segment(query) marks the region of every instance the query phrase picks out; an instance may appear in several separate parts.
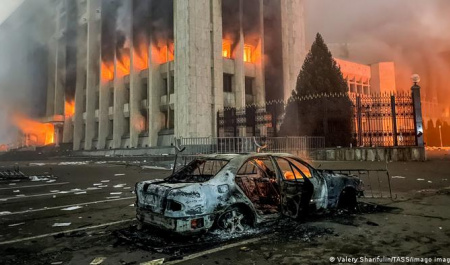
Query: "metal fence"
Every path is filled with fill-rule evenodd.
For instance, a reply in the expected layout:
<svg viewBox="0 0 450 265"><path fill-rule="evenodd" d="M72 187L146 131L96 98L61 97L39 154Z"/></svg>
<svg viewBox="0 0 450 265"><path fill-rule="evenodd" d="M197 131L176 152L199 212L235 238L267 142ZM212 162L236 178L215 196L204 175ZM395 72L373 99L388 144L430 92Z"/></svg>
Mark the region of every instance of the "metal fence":
<svg viewBox="0 0 450 265"><path fill-rule="evenodd" d="M351 97L354 109L354 117L353 136L358 146L412 146L416 145L416 134L414 108L412 97L410 93L398 93L396 94L386 94L367 96L357 95Z"/></svg>
<svg viewBox="0 0 450 265"><path fill-rule="evenodd" d="M308 152L312 150L325 147L325 137L206 137L204 138L183 138L177 139L179 146L185 147L187 149L182 154L206 154L217 153L221 154L228 153L249 153L257 151L258 145L265 146L263 151L268 152L292 153L293 152Z"/></svg>
<svg viewBox="0 0 450 265"><path fill-rule="evenodd" d="M369 198L393 198L392 190L391 185L390 179L391 179L388 169L329 169L336 173L341 173L351 175L356 177L362 180L364 184L364 197Z"/></svg>
<svg viewBox="0 0 450 265"><path fill-rule="evenodd" d="M364 95L352 93L322 94L308 96L292 99L290 101L298 101L299 103L310 100L325 100L331 97L347 97L352 101L353 113L353 130L352 134L353 144L357 146L413 146L417 145L417 131L415 118L413 95L407 92L402 92L393 94L382 94ZM262 106L250 105L243 108L226 108L217 113L217 131L219 137L236 137L243 134L247 136L259 136L266 135L269 137L279 137L279 130L284 119L286 104L284 101L271 101ZM327 119L328 125L323 127L330 128L334 128L336 124L331 124L329 119ZM322 135L327 135L324 131Z"/></svg>

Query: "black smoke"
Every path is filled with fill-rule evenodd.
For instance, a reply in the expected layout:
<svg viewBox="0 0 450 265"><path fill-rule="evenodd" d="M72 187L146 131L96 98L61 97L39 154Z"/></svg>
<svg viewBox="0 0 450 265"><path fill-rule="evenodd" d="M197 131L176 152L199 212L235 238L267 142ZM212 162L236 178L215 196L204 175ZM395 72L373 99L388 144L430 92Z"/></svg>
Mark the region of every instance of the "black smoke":
<svg viewBox="0 0 450 265"><path fill-rule="evenodd" d="M78 19L78 13L77 2L74 0L70 0L66 2L67 6L67 29L64 35L67 44L66 49L66 66L64 79L65 95L66 100L73 100L75 97L76 82L77 70L77 53Z"/></svg>
<svg viewBox="0 0 450 265"><path fill-rule="evenodd" d="M279 0L264 0L264 41L265 63L265 76L266 100L269 101L283 99L284 95L283 88L283 70L282 47L281 16L281 6Z"/></svg>
<svg viewBox="0 0 450 265"><path fill-rule="evenodd" d="M116 43L117 20L118 10L122 3L122 0L102 0L102 7L101 46L101 56L103 62L114 62L115 51Z"/></svg>

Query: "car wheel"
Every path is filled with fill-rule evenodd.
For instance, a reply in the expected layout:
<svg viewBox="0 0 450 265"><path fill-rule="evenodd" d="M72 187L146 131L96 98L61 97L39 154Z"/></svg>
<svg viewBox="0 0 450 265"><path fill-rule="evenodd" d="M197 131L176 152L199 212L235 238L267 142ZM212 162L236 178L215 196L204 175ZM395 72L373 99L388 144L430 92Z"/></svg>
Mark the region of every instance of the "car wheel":
<svg viewBox="0 0 450 265"><path fill-rule="evenodd" d="M353 211L357 208L357 195L355 190L353 189L347 188L349 189L344 189L339 197L338 208Z"/></svg>
<svg viewBox="0 0 450 265"><path fill-rule="evenodd" d="M246 218L246 216L239 207L231 207L231 208L224 212L218 219L218 224L219 228L220 228L227 231L232 234L237 233L241 233L245 231L248 223L248 218Z"/></svg>

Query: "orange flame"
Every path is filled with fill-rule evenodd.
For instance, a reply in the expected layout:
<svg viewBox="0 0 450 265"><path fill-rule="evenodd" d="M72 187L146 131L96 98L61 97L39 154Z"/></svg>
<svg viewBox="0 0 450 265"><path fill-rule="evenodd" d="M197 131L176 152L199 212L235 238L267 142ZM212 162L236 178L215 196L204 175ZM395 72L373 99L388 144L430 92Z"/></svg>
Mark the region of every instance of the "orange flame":
<svg viewBox="0 0 450 265"><path fill-rule="evenodd" d="M258 56L256 53L256 50L254 46L248 44L244 44L244 52L243 57L244 62L247 62L252 63L256 61ZM227 39L223 39L222 46L222 56L225 58L232 58L232 41L231 41Z"/></svg>
<svg viewBox="0 0 450 265"><path fill-rule="evenodd" d="M252 57L253 53L254 47L250 45L246 44L244 46L244 62L253 62L253 55Z"/></svg>
<svg viewBox="0 0 450 265"><path fill-rule="evenodd" d="M102 81L106 82L110 81L114 79L114 73L113 66L111 63L107 62L102 62L101 67L101 77Z"/></svg>
<svg viewBox="0 0 450 265"><path fill-rule="evenodd" d="M123 77L129 74L130 74L130 67L131 63L130 56L130 52L129 48L123 48L121 52L119 57L117 59L117 74L119 78Z"/></svg>
<svg viewBox="0 0 450 265"><path fill-rule="evenodd" d="M140 133L144 131L146 126L146 122L145 118L141 115L138 115L132 118L132 125L137 132Z"/></svg>
<svg viewBox="0 0 450 265"><path fill-rule="evenodd" d="M157 44L152 44L152 61L158 64L161 64L175 60L174 59L174 42L168 43L164 41L162 41Z"/></svg>
<svg viewBox="0 0 450 265"><path fill-rule="evenodd" d="M43 123L29 119L19 114L13 115L13 122L21 131L27 138L30 142L26 143L29 145L48 145L54 143L54 125L47 123Z"/></svg>
<svg viewBox="0 0 450 265"><path fill-rule="evenodd" d="M0 152L7 152L9 149L7 145L3 144L1 145L0 146Z"/></svg>
<svg viewBox="0 0 450 265"><path fill-rule="evenodd" d="M65 103L65 116L68 117L72 117L75 113L75 103L73 99L69 100L66 100Z"/></svg>
<svg viewBox="0 0 450 265"><path fill-rule="evenodd" d="M140 42L138 49L136 50L134 50L133 56L133 60L134 66L138 71L146 69L149 67L148 60L148 44L147 46L146 42L142 42L141 44Z"/></svg>
<svg viewBox="0 0 450 265"><path fill-rule="evenodd" d="M225 58L231 58L231 41L227 40L223 40L222 49L222 56Z"/></svg>

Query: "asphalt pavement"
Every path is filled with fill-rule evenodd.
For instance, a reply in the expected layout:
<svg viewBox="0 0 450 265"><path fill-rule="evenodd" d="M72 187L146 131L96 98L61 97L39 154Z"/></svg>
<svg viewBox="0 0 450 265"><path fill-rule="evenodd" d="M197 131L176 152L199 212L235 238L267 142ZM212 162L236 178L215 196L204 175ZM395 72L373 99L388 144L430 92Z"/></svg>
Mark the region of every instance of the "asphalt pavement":
<svg viewBox="0 0 450 265"><path fill-rule="evenodd" d="M133 189L136 181L161 178L169 175L172 171L155 168L143 169L139 166L113 162L53 161L44 162L0 162L0 172L17 166L28 176L37 176L32 180L0 180L0 253L3 260L0 264L88 264L97 257L108 257L102 264L135 264L163 257L167 258L171 256L157 251L147 251L141 248L130 248L126 246L118 246L113 232L134 225L135 214ZM424 162L400 162L387 164L379 162L313 162L316 167L335 169L362 168L373 169L388 168L393 191L396 197L401 197L412 191L439 189L450 186L450 160L436 160ZM212 245L195 252L201 253L215 247ZM196 264L195 260L202 255L192 257L191 263Z"/></svg>

